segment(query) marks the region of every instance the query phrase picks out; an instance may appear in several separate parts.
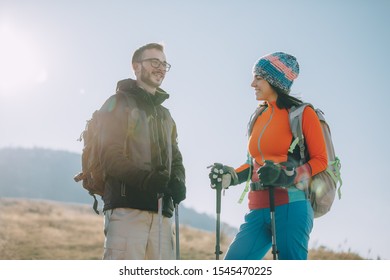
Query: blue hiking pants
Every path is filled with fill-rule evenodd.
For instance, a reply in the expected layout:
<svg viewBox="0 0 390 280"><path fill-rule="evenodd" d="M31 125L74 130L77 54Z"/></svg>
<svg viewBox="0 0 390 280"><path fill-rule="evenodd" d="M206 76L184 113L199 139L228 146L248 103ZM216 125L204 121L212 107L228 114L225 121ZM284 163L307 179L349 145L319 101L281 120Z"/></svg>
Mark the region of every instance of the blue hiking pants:
<svg viewBox="0 0 390 280"><path fill-rule="evenodd" d="M309 200L302 200L278 206L275 207L276 240L276 244L279 254L279 259L284 260L307 260L309 238L313 225L313 211ZM245 221L240 227L239 231L230 245L225 256L225 260L259 260L264 257L271 247L272 243L272 238L270 212L269 208L251 210L245 216Z"/></svg>

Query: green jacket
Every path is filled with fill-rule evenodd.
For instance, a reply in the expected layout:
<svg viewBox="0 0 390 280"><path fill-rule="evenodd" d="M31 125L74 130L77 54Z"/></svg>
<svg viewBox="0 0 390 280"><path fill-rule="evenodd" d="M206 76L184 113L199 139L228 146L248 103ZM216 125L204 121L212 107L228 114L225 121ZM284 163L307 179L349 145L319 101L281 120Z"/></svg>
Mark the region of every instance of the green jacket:
<svg viewBox="0 0 390 280"><path fill-rule="evenodd" d="M155 95L151 95L137 86L135 80L127 79L118 82L117 93L109 98L102 106L102 110L108 112L103 125L100 156L106 179L105 191L103 196L104 204L104 211L116 208L131 208L154 212L158 211L157 194L147 192L141 187L144 180L154 168L163 164L170 173L170 181L178 180L185 184L185 171L181 153L178 147L176 125L169 111L162 104L169 96L164 90L158 89ZM169 195L164 195L163 216L171 217L174 209L172 200Z"/></svg>

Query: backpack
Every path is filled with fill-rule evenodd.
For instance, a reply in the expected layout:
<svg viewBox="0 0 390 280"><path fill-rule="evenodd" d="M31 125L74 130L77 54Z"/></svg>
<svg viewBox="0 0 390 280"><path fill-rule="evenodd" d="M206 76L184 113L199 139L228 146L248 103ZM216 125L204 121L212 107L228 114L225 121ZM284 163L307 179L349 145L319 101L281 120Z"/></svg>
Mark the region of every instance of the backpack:
<svg viewBox="0 0 390 280"><path fill-rule="evenodd" d="M300 157L298 166L304 164L309 160L305 145L304 137L302 127L302 118L304 109L308 106L312 107L315 111L319 119L323 133L327 151L328 161L328 165L327 169L313 176L308 180L298 183L297 188L307 191L314 213L314 217L317 218L322 216L329 212L334 200L338 183L340 183L338 190L339 200L341 197L341 189L342 182L340 174L341 164L339 158L336 156L329 126L325 119L324 114L320 109L315 109L310 103L303 103L289 109L289 118L290 126L294 139L290 145L289 152L292 153L298 144ZM252 115L248 124L248 136L249 136L257 117L261 115L268 106L260 105ZM249 174L245 189L239 200L240 204L243 200L245 193L249 191L249 186L250 176ZM248 154L248 164L250 161L250 157Z"/></svg>
<svg viewBox="0 0 390 280"><path fill-rule="evenodd" d="M297 184L298 188L306 189L314 212L314 217L317 218L322 216L329 212L334 200L336 191L338 186L338 192L339 200L341 197L341 189L342 182L340 173L341 165L339 158L336 156L329 126L325 119L324 114L320 109L315 109L310 103L305 103L291 108L289 112L289 117L290 125L293 136L293 141L288 152L292 152L298 144L300 157L299 165L306 163L309 159L306 150L302 127L302 117L304 109L308 106L313 108L319 118L325 141L328 159L328 165L327 169L315 175L307 182L301 182Z"/></svg>
<svg viewBox="0 0 390 280"><path fill-rule="evenodd" d="M102 126L109 113L105 108L104 104L101 109L94 111L91 118L87 122L85 127L78 140L79 141L84 143L81 158L82 171L73 177L76 182L82 181L82 185L94 199L93 208L98 215L100 213L97 209L98 203L96 195L103 197L105 185L105 176L103 168L100 161L99 151L100 149L100 139ZM128 108L130 104L130 98L125 92L118 91L116 96L126 96ZM125 142L124 152L126 149L127 138ZM128 109L127 111L130 118L130 110Z"/></svg>

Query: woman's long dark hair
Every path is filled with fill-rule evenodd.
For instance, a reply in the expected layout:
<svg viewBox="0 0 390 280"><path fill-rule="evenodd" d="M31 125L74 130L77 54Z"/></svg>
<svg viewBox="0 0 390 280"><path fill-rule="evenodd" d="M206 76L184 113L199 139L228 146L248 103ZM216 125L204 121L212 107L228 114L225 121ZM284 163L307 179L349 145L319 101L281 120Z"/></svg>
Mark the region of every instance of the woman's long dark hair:
<svg viewBox="0 0 390 280"><path fill-rule="evenodd" d="M276 102L277 107L281 109L289 109L294 106L296 106L302 103L302 100L299 99L288 94L288 93L281 89L272 85L270 86L274 89L278 96Z"/></svg>

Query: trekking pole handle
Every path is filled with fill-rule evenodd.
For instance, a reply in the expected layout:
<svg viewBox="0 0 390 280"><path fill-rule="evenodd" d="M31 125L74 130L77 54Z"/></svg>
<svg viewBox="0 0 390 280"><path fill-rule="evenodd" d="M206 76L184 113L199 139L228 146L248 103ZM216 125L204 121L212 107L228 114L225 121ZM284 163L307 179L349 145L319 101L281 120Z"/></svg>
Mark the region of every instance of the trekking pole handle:
<svg viewBox="0 0 390 280"><path fill-rule="evenodd" d="M207 168L212 168L211 173L212 173L212 177L209 177L216 181L211 187L214 189L218 190L223 188L222 185L222 175L224 174L223 165L219 163L216 163L216 164L208 166ZM220 166L220 168L216 167L216 165Z"/></svg>

